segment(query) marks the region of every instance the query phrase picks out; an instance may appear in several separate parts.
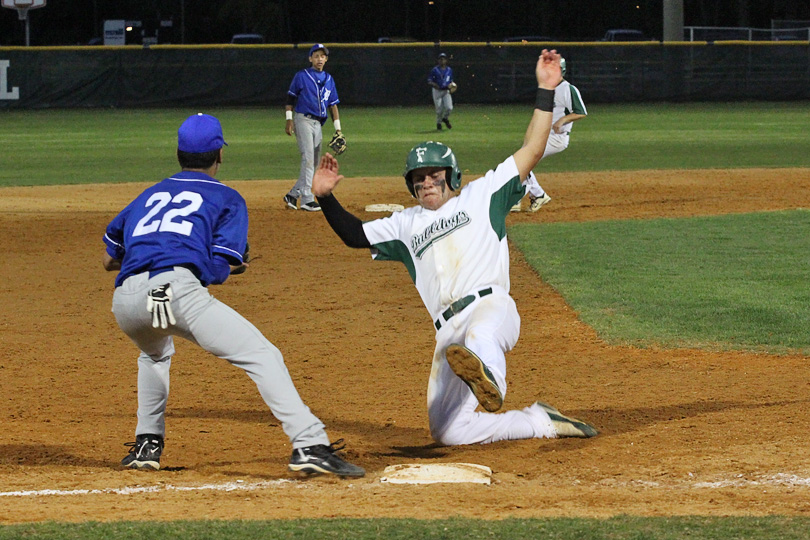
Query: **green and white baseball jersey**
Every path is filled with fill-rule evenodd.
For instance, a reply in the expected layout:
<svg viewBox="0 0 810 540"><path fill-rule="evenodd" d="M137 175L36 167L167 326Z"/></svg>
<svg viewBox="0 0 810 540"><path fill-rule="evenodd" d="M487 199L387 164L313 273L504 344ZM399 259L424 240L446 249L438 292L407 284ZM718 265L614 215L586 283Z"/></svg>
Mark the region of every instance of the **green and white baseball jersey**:
<svg viewBox="0 0 810 540"><path fill-rule="evenodd" d="M560 118L572 113L586 115L588 114L585 106L578 89L567 81L563 80L555 89L554 104L552 116L552 125L557 122ZM563 126L560 133L570 133L573 123L571 122Z"/></svg>
<svg viewBox="0 0 810 540"><path fill-rule="evenodd" d="M406 266L426 307L434 320L451 303L483 288L495 285L509 291L509 257L505 219L512 206L522 198L525 192L514 159L510 156L494 170L490 170L486 175L467 184L456 196L451 198L437 210L433 211L417 206L395 213L388 217L364 223L363 227L365 234L372 246L372 255L374 259L400 261Z"/></svg>

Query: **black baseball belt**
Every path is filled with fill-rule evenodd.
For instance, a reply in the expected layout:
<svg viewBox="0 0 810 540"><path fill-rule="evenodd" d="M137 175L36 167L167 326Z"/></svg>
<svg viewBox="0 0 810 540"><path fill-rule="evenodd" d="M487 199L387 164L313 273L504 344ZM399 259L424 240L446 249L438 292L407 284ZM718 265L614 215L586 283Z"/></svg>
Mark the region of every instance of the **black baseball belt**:
<svg viewBox="0 0 810 540"><path fill-rule="evenodd" d="M434 324L438 332L442 326L442 318L444 322L449 321L453 316L459 313L476 300L476 294L470 294L454 302L443 312L439 318L437 318ZM492 293L492 288L490 287L481 290L477 292L477 297L482 298Z"/></svg>
<svg viewBox="0 0 810 540"><path fill-rule="evenodd" d="M304 114L303 114L306 118L318 121L322 124L328 119L325 117L316 116L311 114L306 113Z"/></svg>

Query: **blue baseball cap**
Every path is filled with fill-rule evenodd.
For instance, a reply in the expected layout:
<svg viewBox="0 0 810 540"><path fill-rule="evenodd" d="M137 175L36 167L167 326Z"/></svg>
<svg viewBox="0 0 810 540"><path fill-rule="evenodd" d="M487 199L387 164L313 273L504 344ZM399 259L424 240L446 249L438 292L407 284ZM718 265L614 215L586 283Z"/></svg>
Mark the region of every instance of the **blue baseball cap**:
<svg viewBox="0 0 810 540"><path fill-rule="evenodd" d="M205 153L220 149L222 146L227 144L224 140L221 125L218 119L209 115L201 113L191 116L185 120L178 130L178 150L190 153Z"/></svg>
<svg viewBox="0 0 810 540"><path fill-rule="evenodd" d="M318 50L323 50L326 56L329 56L329 52L328 48L324 45L320 43L316 43L316 44L312 46L309 52L309 56L313 56L311 55Z"/></svg>

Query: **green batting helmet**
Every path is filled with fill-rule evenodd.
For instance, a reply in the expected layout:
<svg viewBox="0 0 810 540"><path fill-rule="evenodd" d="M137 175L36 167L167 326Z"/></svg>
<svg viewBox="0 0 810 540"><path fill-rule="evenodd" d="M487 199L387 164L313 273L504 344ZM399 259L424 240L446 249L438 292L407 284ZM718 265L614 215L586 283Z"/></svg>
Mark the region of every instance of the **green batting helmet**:
<svg viewBox="0 0 810 540"><path fill-rule="evenodd" d="M566 74L566 59L561 57L560 61L561 71L561 75L564 77Z"/></svg>
<svg viewBox="0 0 810 540"><path fill-rule="evenodd" d="M445 167L447 170L446 179L451 190L455 191L459 189L461 185L461 172L458 166L455 155L449 147L439 142L430 141L426 141L415 146L411 149L407 157L405 170L403 174L408 188L412 196L416 197L411 176L413 170L426 167Z"/></svg>

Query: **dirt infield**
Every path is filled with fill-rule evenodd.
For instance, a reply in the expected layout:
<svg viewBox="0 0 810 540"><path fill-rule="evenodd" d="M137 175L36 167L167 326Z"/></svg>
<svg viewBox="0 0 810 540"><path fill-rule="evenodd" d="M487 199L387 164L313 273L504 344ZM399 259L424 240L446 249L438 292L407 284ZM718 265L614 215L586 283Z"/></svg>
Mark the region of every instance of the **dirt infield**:
<svg viewBox="0 0 810 540"><path fill-rule="evenodd" d="M252 253L263 256L246 273L211 291L250 319L281 349L303 399L326 424L332 439L346 438L350 458L368 470L366 478L348 481L330 478L301 479L285 471L291 446L243 371L184 342L177 343L162 471L154 473L117 470L135 426L137 351L117 327L110 311L113 277L101 268L103 227L145 184L0 189L2 352L0 359L0 523L52 520L255 519L314 517L506 517L646 515L810 515L810 364L807 357L686 350L642 350L605 344L549 286L540 281L517 252L512 250L512 291L523 321L520 341L509 357L507 408L520 408L540 398L596 425L603 433L591 440L535 440L449 448L433 446L427 427L425 395L433 346L433 327L405 270L396 263L371 262L367 251L344 248L320 215L286 210L281 201L289 182L233 182L249 202ZM654 172L547 175L542 183L554 200L539 213L510 214L509 223L685 216L810 207L810 175L807 170L767 170ZM492 467L493 485L408 486L380 483L386 465L409 463L470 462ZM412 204L401 179L347 179L337 191L342 203L366 220L376 216L362 211L367 203Z"/></svg>

